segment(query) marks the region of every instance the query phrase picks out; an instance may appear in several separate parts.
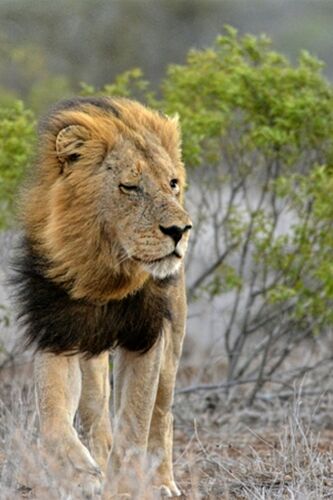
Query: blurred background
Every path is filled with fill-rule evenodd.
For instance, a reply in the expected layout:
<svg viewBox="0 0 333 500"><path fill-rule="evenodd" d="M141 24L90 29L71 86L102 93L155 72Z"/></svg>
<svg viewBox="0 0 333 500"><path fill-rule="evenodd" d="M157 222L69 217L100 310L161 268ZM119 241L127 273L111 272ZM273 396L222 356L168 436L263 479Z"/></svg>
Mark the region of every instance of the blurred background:
<svg viewBox="0 0 333 500"><path fill-rule="evenodd" d="M117 74L134 67L140 67L148 80L157 87L169 63L183 63L189 49L210 46L225 24L229 24L238 29L240 33L267 34L273 39L275 48L295 61L300 49L306 49L326 62L325 74L329 77L333 76L332 26L333 22L333 3L329 0L94 0L36 0L29 2L22 0L0 0L0 100L18 96L38 113L57 98L79 92L81 81L99 88L112 81Z"/></svg>

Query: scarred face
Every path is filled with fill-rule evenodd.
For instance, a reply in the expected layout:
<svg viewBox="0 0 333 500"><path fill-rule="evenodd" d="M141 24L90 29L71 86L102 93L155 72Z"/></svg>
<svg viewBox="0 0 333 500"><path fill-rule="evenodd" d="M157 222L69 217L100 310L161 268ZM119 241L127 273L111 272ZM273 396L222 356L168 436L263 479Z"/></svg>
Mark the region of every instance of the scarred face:
<svg viewBox="0 0 333 500"><path fill-rule="evenodd" d="M157 278L164 278L175 273L179 270L186 251L191 225L190 218L180 203L184 186L179 170L162 147L155 143L152 137L149 142L151 148L141 150L134 144L128 140L120 140L115 147L107 156L103 164L105 170L103 195L101 199L101 204L108 207L107 214L117 213L117 220L106 220L105 223L110 232L114 234L124 253L124 258L129 258L141 264L144 269Z"/></svg>

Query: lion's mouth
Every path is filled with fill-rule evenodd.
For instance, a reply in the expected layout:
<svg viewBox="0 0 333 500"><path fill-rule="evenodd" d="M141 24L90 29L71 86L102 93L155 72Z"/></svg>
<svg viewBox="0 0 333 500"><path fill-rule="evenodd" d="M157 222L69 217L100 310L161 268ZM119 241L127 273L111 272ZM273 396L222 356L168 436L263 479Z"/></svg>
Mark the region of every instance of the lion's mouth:
<svg viewBox="0 0 333 500"><path fill-rule="evenodd" d="M174 251L162 257L155 259L148 260L139 258L135 256L130 257L132 258L132 259L145 264L153 264L158 263L164 261L169 258L175 257L178 259L182 259L183 256L179 253L178 249L175 249Z"/></svg>

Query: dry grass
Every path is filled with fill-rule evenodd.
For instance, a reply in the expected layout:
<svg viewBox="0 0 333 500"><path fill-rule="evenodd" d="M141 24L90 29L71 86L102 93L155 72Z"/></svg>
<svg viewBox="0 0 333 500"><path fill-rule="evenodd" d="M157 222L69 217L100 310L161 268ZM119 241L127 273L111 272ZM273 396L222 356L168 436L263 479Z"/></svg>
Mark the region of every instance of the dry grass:
<svg viewBox="0 0 333 500"><path fill-rule="evenodd" d="M328 371L308 374L295 385L293 390L274 392L269 386L259 394L251 408L245 405L249 388L242 386L234 388L228 395L221 391L196 391L186 394L177 394L175 398L175 472L178 483L187 499L313 499L332 498L333 492L333 421L332 417L333 399ZM83 498L79 491L69 485L74 482L69 475L60 474L56 463L52 462L52 458L43 455L38 445L38 425L34 400L31 363L8 366L1 370L0 408L1 466L0 481L1 499L70 499ZM197 369L182 366L178 383L185 385L190 382ZM145 494L141 493L136 498L156 498L155 494Z"/></svg>
<svg viewBox="0 0 333 500"><path fill-rule="evenodd" d="M176 469L181 480L181 486L184 491L191 492L188 498L253 499L270 499L293 498L316 499L330 497L333 491L332 441L333 431L326 424L331 413L332 401L330 396L315 397L303 399L297 393L289 401L259 402L250 410L234 403L227 409L216 395L214 402L216 406L212 409L212 398L205 398L208 409L193 420L192 433L184 432L187 420L182 415L182 424L178 427L176 435ZM192 400L193 407L202 406L202 401ZM184 404L179 402L180 407L184 408Z"/></svg>

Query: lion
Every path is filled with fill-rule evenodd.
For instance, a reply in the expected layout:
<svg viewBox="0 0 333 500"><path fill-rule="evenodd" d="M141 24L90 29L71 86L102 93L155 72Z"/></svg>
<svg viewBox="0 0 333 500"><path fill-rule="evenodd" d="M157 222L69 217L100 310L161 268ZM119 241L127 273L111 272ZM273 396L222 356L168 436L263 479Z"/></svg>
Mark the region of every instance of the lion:
<svg viewBox="0 0 333 500"><path fill-rule="evenodd" d="M38 152L35 166L22 192L20 211L23 230L22 249L16 261L16 277L19 314L25 326L26 344L35 346L35 380L42 445L64 464L73 466L79 484L88 485L93 495L99 491L104 477L106 494L130 493L130 481L126 481L126 473L134 470L138 459L148 456L158 457L153 482L166 496L180 496L174 479L172 461L173 431L172 403L176 376L185 331L186 303L184 277L184 259L192 222L184 207L185 170L182 161L178 120L152 110L134 101L122 98L81 97L59 102L40 123ZM114 389L114 421L112 434L109 412L109 350L114 353L113 367ZM87 445L80 440L72 422L78 411Z"/></svg>

